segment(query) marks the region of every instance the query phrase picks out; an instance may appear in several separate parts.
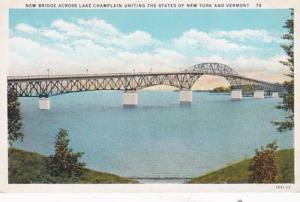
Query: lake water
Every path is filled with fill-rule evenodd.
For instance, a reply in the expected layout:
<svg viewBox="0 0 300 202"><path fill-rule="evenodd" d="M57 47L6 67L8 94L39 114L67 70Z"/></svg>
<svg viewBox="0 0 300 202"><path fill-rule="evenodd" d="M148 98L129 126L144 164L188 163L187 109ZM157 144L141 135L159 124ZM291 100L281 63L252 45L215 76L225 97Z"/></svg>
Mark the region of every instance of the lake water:
<svg viewBox="0 0 300 202"><path fill-rule="evenodd" d="M85 92L51 97L51 111L40 111L37 106L38 98L20 98L23 118L24 142L18 143L16 147L48 155L53 153L55 137L61 127L68 130L70 138L70 146L76 151L84 152L83 160L89 168L116 174L127 177L162 178L166 177L177 178L194 177L222 167L230 163L235 162L254 155L255 149L265 145L277 138L279 149L293 148L293 132L278 133L275 128L270 122L274 120L282 120L285 115L284 111L274 108L283 99L271 99L255 100L251 98L246 98L240 101L231 101L229 94L193 93L193 103L189 105L178 105L179 96L178 92L164 91L139 91L139 106L132 108L123 108L122 103L122 92L110 91L98 91L96 92ZM177 179L175 180L140 180L147 183L158 182L183 182Z"/></svg>

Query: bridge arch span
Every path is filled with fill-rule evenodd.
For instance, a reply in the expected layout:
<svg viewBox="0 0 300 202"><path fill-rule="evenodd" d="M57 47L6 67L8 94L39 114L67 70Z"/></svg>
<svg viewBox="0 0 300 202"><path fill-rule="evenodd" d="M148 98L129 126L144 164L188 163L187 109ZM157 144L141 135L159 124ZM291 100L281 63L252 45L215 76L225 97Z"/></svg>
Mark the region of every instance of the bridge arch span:
<svg viewBox="0 0 300 202"><path fill-rule="evenodd" d="M224 64L220 63L200 63L187 68L187 69L184 70L184 72L191 72L203 74L218 75L225 77L223 76L238 76L239 74L235 70L228 66Z"/></svg>
<svg viewBox="0 0 300 202"><path fill-rule="evenodd" d="M151 82L140 83L143 84L136 87L135 90L138 90L158 85L162 85L174 87L180 89L191 89L192 86L198 81L201 76L206 75L210 75L222 77L227 81L230 86L234 85L234 79L231 77L237 77L240 75L235 70L228 66L224 64L220 63L201 63L194 65L185 69L185 70L178 72L182 74L166 75L161 75L156 77L156 79Z"/></svg>

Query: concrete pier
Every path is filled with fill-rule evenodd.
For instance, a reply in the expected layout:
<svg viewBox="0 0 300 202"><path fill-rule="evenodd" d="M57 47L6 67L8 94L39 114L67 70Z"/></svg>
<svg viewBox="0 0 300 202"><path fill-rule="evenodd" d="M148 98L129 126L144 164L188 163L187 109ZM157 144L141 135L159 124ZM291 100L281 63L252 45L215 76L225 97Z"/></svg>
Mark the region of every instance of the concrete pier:
<svg viewBox="0 0 300 202"><path fill-rule="evenodd" d="M190 90L181 90L180 93L180 103L191 103L192 101L192 91Z"/></svg>
<svg viewBox="0 0 300 202"><path fill-rule="evenodd" d="M272 92L272 98L279 98L279 93L277 92Z"/></svg>
<svg viewBox="0 0 300 202"><path fill-rule="evenodd" d="M243 96L242 93L242 89L232 89L231 92L231 99L234 100L241 100Z"/></svg>
<svg viewBox="0 0 300 202"><path fill-rule="evenodd" d="M50 98L42 97L40 98L39 98L38 102L38 106L40 110L50 110Z"/></svg>
<svg viewBox="0 0 300 202"><path fill-rule="evenodd" d="M258 90L254 91L254 98L257 99L264 99L264 90Z"/></svg>
<svg viewBox="0 0 300 202"><path fill-rule="evenodd" d="M126 106L134 106L138 104L138 95L136 91L125 91L123 94L123 105Z"/></svg>

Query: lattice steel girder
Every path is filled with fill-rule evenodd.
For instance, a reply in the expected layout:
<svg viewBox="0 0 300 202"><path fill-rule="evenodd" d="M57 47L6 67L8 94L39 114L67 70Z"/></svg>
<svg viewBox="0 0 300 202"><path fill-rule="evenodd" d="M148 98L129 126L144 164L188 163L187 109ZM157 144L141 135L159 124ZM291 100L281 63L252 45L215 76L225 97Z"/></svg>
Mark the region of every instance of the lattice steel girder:
<svg viewBox="0 0 300 202"><path fill-rule="evenodd" d="M226 76L227 74L228 76L235 75L239 75L237 72L228 66L220 63L201 63L188 68L183 71L186 72L195 72L205 74L210 74Z"/></svg>
<svg viewBox="0 0 300 202"><path fill-rule="evenodd" d="M234 88L242 88L242 86L250 85L251 86L255 89L253 90L261 90L277 92L281 92L285 90L282 85L276 84L272 84L267 82L257 81L259 80L250 79L243 77L226 77L226 78L229 82L231 87Z"/></svg>

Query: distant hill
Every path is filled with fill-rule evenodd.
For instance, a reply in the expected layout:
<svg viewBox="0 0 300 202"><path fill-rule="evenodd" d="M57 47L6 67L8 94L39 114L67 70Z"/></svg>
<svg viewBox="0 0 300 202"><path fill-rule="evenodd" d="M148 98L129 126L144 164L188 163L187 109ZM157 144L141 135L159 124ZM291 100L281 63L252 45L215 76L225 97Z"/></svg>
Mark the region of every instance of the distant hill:
<svg viewBox="0 0 300 202"><path fill-rule="evenodd" d="M93 184L100 183L105 184L118 183L137 183L136 181L115 175L107 173L96 171L89 169L84 169L84 174L80 177L78 181L74 182L70 181L66 182L62 181L59 177L54 177L48 174L47 175L46 163L47 157L36 153L25 151L19 149L13 148L9 148L8 157L9 155L9 183L15 184L22 183L26 184L29 183L37 184L38 183L89 183Z"/></svg>
<svg viewBox="0 0 300 202"><path fill-rule="evenodd" d="M204 183L208 184L227 183L248 183L248 178L249 174L248 170L251 159L247 159L236 163L235 163L219 170L211 172L202 176L192 179L189 183ZM279 163L280 171L279 179L279 183L294 183L294 149L287 149L285 150L281 150L277 152L277 158Z"/></svg>

